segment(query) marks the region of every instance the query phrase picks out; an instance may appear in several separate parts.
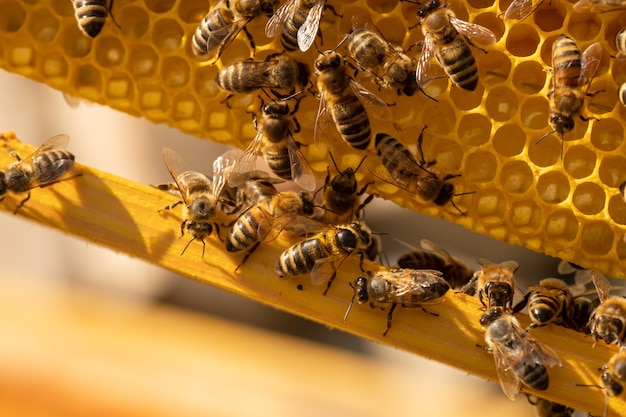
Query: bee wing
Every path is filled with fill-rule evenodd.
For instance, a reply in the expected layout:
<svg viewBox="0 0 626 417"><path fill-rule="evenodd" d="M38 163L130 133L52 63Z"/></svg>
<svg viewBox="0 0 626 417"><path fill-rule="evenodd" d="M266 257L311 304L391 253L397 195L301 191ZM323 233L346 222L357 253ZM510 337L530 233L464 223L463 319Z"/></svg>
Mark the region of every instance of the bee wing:
<svg viewBox="0 0 626 417"><path fill-rule="evenodd" d="M327 137L337 136L332 117L325 91L320 91L320 101L314 129L314 141L319 151L324 153L327 150L329 141ZM323 140L322 136L327 136Z"/></svg>
<svg viewBox="0 0 626 417"><path fill-rule="evenodd" d="M185 184L179 182L178 179L181 173L185 172L185 166L184 161L178 153L171 149L166 147L162 151L163 159L167 169L174 181L185 204L188 205L186 188Z"/></svg>
<svg viewBox="0 0 626 417"><path fill-rule="evenodd" d="M387 103L380 98L375 94L368 90L353 79L350 80L350 85L354 93L360 100L366 109L368 115L376 118L380 120L393 120L393 115Z"/></svg>
<svg viewBox="0 0 626 417"><path fill-rule="evenodd" d="M212 198L217 201L232 171L234 165L241 156L241 151L231 150L226 152L217 158L216 159L213 164L213 177L211 194Z"/></svg>
<svg viewBox="0 0 626 417"><path fill-rule="evenodd" d="M242 156L234 163L232 170L228 178L228 184L232 187L241 188L245 183L247 179L251 178L251 173L255 172L256 162L257 156L261 154L263 149L263 134L260 130L245 149Z"/></svg>
<svg viewBox="0 0 626 417"><path fill-rule="evenodd" d="M265 35L268 37L274 37L280 35L283 31L284 23L291 19L297 9L298 0L288 0L280 7L279 7L271 17L266 25L265 30Z"/></svg>
<svg viewBox="0 0 626 417"><path fill-rule="evenodd" d="M581 74L579 80L579 85L585 85L584 91L586 92L594 77L599 67L602 56L603 49L599 42L596 42L589 46L583 53L581 59Z"/></svg>
<svg viewBox="0 0 626 417"><path fill-rule="evenodd" d="M321 285L329 281L346 258L348 257L349 253L345 254L340 254L316 260L311 272L311 281L313 285Z"/></svg>
<svg viewBox="0 0 626 417"><path fill-rule="evenodd" d="M488 46L494 44L496 41L496 37L492 31L480 25L468 22L451 16L450 22L458 32L479 45Z"/></svg>
<svg viewBox="0 0 626 417"><path fill-rule="evenodd" d="M599 299L601 303L605 302L610 296L611 287L610 283L605 276L595 271L592 271L592 280L597 291Z"/></svg>
<svg viewBox="0 0 626 417"><path fill-rule="evenodd" d="M290 134L287 140L287 145L291 166L292 180L303 189L309 191L314 191L316 188L316 182L313 170L303 154L300 150L298 145Z"/></svg>
<svg viewBox="0 0 626 417"><path fill-rule="evenodd" d="M504 14L504 20L515 20L520 21L525 19L531 14L542 4L544 0L514 0L507 9Z"/></svg>
<svg viewBox="0 0 626 417"><path fill-rule="evenodd" d="M524 331L524 338L529 339L527 340L539 355L545 365L550 367L557 366L562 366L562 362L554 350L545 344L540 342L535 339L526 331Z"/></svg>
<svg viewBox="0 0 626 417"><path fill-rule="evenodd" d="M491 346L498 378L502 389L505 394L510 400L514 401L519 392L520 384L520 379L509 365L509 352L504 349L498 344L492 344Z"/></svg>
<svg viewBox="0 0 626 417"><path fill-rule="evenodd" d="M251 20L245 18L243 19L238 19L230 24L213 31L209 31L209 35L207 39L207 52L210 57L216 56L220 56L222 51L230 45L237 35L245 26ZM211 36L222 41L218 43L212 42ZM209 45L215 45L219 47L208 48Z"/></svg>
<svg viewBox="0 0 626 417"><path fill-rule="evenodd" d="M417 62L416 71L416 79L417 83L420 87L424 87L434 79L446 75L440 64L434 58L435 47L431 37L429 36L425 36L423 47Z"/></svg>
<svg viewBox="0 0 626 417"><path fill-rule="evenodd" d="M605 12L621 10L626 9L626 3L622 0L621 4L611 2L604 0L580 0L574 4L574 11L581 13L601 13Z"/></svg>
<svg viewBox="0 0 626 417"><path fill-rule="evenodd" d="M321 19L326 2L325 0L318 0L311 9L310 9L306 19L302 25L298 30L297 39L299 48L302 52L306 52L312 45L317 35L319 28Z"/></svg>
<svg viewBox="0 0 626 417"><path fill-rule="evenodd" d="M30 154L23 158L14 165L14 167L18 167L22 165L26 165L30 163L34 158L43 153L55 149L62 149L66 148L69 142L69 136L66 134L58 134L48 139L32 152Z"/></svg>
<svg viewBox="0 0 626 417"><path fill-rule="evenodd" d="M454 264L455 262L450 254L435 243L431 241L423 238L420 242L421 247L425 250L431 252L435 254L441 258L449 264Z"/></svg>

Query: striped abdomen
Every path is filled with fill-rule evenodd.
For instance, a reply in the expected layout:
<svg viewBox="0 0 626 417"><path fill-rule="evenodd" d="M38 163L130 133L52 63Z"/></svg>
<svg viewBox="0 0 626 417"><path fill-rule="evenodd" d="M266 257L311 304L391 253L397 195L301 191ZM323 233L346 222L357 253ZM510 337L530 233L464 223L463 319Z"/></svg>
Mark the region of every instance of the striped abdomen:
<svg viewBox="0 0 626 417"><path fill-rule="evenodd" d="M281 255L276 265L276 273L281 277L304 274L310 272L318 259L326 258L332 255L332 246L328 244L326 237L326 232L322 237L315 237L304 240L284 251Z"/></svg>
<svg viewBox="0 0 626 417"><path fill-rule="evenodd" d="M562 87L578 87L582 70L581 52L575 41L567 35L561 35L554 41L552 52L552 62L554 78L554 90L558 89Z"/></svg>
<svg viewBox="0 0 626 417"><path fill-rule="evenodd" d="M528 305L528 313L532 321L540 325L548 324L558 318L563 312L564 305L563 304L563 297L557 295L547 294L536 294L530 297Z"/></svg>
<svg viewBox="0 0 626 417"><path fill-rule="evenodd" d="M409 150L399 141L390 135L384 133L380 133L376 135L375 141L377 153L383 165L387 170L394 181L402 188L408 191L414 191L420 178L428 173L419 167L419 164Z"/></svg>
<svg viewBox="0 0 626 417"><path fill-rule="evenodd" d="M75 15L79 28L84 34L93 38L99 34L104 25L108 13L107 0L74 0L73 3L75 11Z"/></svg>
<svg viewBox="0 0 626 417"><path fill-rule="evenodd" d="M71 152L62 149L58 149L45 152L35 157L32 162L34 180L41 184L45 184L54 182L65 174L69 170L73 168L75 156Z"/></svg>
<svg viewBox="0 0 626 417"><path fill-rule="evenodd" d="M291 165L291 160L288 148L285 143L281 143L273 144L266 146L263 152L263 157L266 162L275 175L282 179L291 180L292 176Z"/></svg>
<svg viewBox="0 0 626 417"><path fill-rule="evenodd" d="M347 92L329 103L331 114L338 130L344 140L351 146L356 149L363 150L367 148L371 139L371 133L370 122L365 108L357 96Z"/></svg>
<svg viewBox="0 0 626 417"><path fill-rule="evenodd" d="M549 385L549 378L547 369L538 353L533 351L527 353L524 357L517 361L511 362L511 367L525 385L538 390L546 390Z"/></svg>
<svg viewBox="0 0 626 417"><path fill-rule="evenodd" d="M295 8L292 18L285 20L283 26L281 37L281 42L287 51L294 51L299 48L297 40L298 29L304 24L315 2L316 1L299 1L300 4Z"/></svg>
<svg viewBox="0 0 626 417"><path fill-rule="evenodd" d="M196 30L193 36L191 46L195 55L200 56L204 55L218 48L229 34L229 31L222 30L217 33L224 36L215 36L217 31L233 23L235 18L232 12L229 8L222 6L210 11L204 18Z"/></svg>
<svg viewBox="0 0 626 417"><path fill-rule="evenodd" d="M251 208L241 215L234 224L233 227L227 237L226 244L227 251L232 252L241 251L249 248L260 240L258 235L259 225L259 220L264 219L267 217L261 207L257 205Z"/></svg>
<svg viewBox="0 0 626 417"><path fill-rule="evenodd" d="M456 85L464 89L471 91L475 90L478 82L478 74L476 61L466 41L462 36L458 35L449 43L438 48L435 55L442 66L445 72Z"/></svg>

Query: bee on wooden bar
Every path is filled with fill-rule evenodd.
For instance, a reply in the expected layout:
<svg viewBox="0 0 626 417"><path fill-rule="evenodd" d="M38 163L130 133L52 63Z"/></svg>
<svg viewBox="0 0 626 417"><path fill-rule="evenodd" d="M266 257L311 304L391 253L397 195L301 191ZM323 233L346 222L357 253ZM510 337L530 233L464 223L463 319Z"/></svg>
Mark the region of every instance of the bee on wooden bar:
<svg viewBox="0 0 626 417"><path fill-rule="evenodd" d="M573 417L576 410L567 406L542 398L526 394L529 403L535 407L535 413L537 417Z"/></svg>
<svg viewBox="0 0 626 417"><path fill-rule="evenodd" d="M454 195L454 185L448 181L459 175L446 175L441 177L427 168L432 164L425 161L422 150L423 129L418 139L418 151L420 155L420 161L416 160L409 150L397 139L385 133L378 133L375 138L376 150L383 166L387 171L392 180L397 186L412 194L416 194L425 202L431 201L437 205L442 206L451 201Z"/></svg>
<svg viewBox="0 0 626 417"><path fill-rule="evenodd" d="M281 35L281 41L284 48L289 51L294 51L298 49L305 53L312 45L318 32L324 9L328 8L334 11L331 5L327 5L327 0L287 0L275 13L269 20L266 26L265 31L266 36L271 38L276 36Z"/></svg>
<svg viewBox="0 0 626 417"><path fill-rule="evenodd" d="M321 232L309 238L304 239L284 251L280 256L275 268L278 277L294 276L311 272L311 282L315 285L327 284L324 294L328 291L336 275L337 269L350 254L358 253L362 259L372 242L372 234L369 228L362 222L354 222L350 224L335 226L328 226Z"/></svg>
<svg viewBox="0 0 626 417"><path fill-rule="evenodd" d="M354 15L353 20L353 30L346 35L340 44L348 56L354 60L360 69L367 71L374 76L374 82L382 88L396 90L399 95L403 94L411 96L415 93L418 87L415 77L415 71L416 61L405 53L401 47L395 47L389 42L369 19L362 15Z"/></svg>
<svg viewBox="0 0 626 417"><path fill-rule="evenodd" d="M274 239L284 230L299 224L299 217L305 216L312 217L314 210L313 197L308 193L285 191L287 192L276 192L270 195L266 195L257 203L248 208L238 217L226 239L226 248L228 252L248 251L238 268L243 264L262 242Z"/></svg>
<svg viewBox="0 0 626 417"><path fill-rule="evenodd" d="M30 198L30 190L37 187L44 187L82 174L74 164L75 157L72 153L64 149L69 142L69 136L65 134L59 134L47 140L30 154L23 158L13 151L9 152L18 160L4 171L0 171L0 201L4 198L7 192L18 193L27 193L26 197L18 203L14 211L14 215Z"/></svg>
<svg viewBox="0 0 626 417"><path fill-rule="evenodd" d="M608 363L601 368L602 372L600 376L601 386L605 389L606 397L603 417L608 417L608 406L609 398L613 396L617 396L621 395L626 384L626 349L622 348L617 353L613 354Z"/></svg>
<svg viewBox="0 0 626 417"><path fill-rule="evenodd" d="M114 0L73 0L73 4L75 12L75 16L78 26L82 33L89 37L94 38L100 33L105 23L107 16L110 15L113 22L118 26L111 13Z"/></svg>
<svg viewBox="0 0 626 417"><path fill-rule="evenodd" d="M612 288L608 280L602 274L592 271L593 281L596 288L600 302L600 304L591 315L589 324L591 333L594 339L594 345L598 338L604 341L608 344L617 344L624 347L626 331L626 298L619 296L612 296L610 293Z"/></svg>
<svg viewBox="0 0 626 417"><path fill-rule="evenodd" d="M503 391L509 399L514 400L522 384L537 390L546 390L549 385L549 378L547 366L561 366L561 361L552 349L536 340L526 331L522 328L516 318L501 306L492 306L481 316L480 323L485 332L485 341L494 358L498 377Z"/></svg>
<svg viewBox="0 0 626 417"><path fill-rule="evenodd" d="M342 171L338 167L331 153L329 152L330 158L338 174L331 179L330 170L328 166L328 172L324 183L323 192L323 209L321 214L319 220L325 223L333 225L344 224L348 224L358 217L358 213L373 199L374 195L370 195L361 204L360 199L365 192L367 187L373 183L367 183L359 191L355 174L368 155L364 156L356 168L349 167Z"/></svg>
<svg viewBox="0 0 626 417"><path fill-rule="evenodd" d="M238 160L233 169L233 173L229 182L241 175L246 176L248 172L254 170L257 156L261 154L271 170L279 177L287 180L291 179L304 190L313 191L316 187L316 181L312 168L300 150L300 144L294 140L293 133L299 132L300 127L293 115L297 110L297 105L291 113L288 104L283 101L274 101L266 104L261 103L261 117L254 116L254 124L257 134L252 140L248 147L244 150L244 155Z"/></svg>
<svg viewBox="0 0 626 417"><path fill-rule="evenodd" d="M238 153L230 151L217 158L213 164L213 180L209 179L203 174L198 172L185 170L184 162L181 156L170 148L163 148L163 157L166 167L173 179L180 193L182 200L166 207L162 210L170 210L183 203L183 219L180 229L183 237L185 230L193 237L185 246L180 254L183 255L190 243L195 240L199 240L203 245L202 257L204 255L205 245L204 238L209 236L214 231L219 236L219 225L216 219L218 215L218 206L222 192L233 165L238 157Z"/></svg>
<svg viewBox="0 0 626 417"><path fill-rule="evenodd" d="M449 9L447 1L435 0L430 0L419 5L418 14L424 38L423 48L418 60L416 70L417 85L424 86L433 79L441 75L442 69L456 86L471 91L475 90L478 83L478 73L475 59L469 46L474 43L487 46L496 43L496 37L490 30L481 26L458 19L453 11ZM438 65L433 62L433 56L438 61Z"/></svg>
<svg viewBox="0 0 626 417"><path fill-rule="evenodd" d="M530 286L528 292L522 301L514 307L514 313L520 311L526 306L528 307L528 315L532 322L528 328L529 330L552 323L558 324L573 328L572 319L574 312L573 296L568 285L563 280L555 278L547 278L540 281L538 285Z"/></svg>
<svg viewBox="0 0 626 417"><path fill-rule="evenodd" d="M582 54L575 40L567 35L560 35L553 44L552 51L552 62L553 70L552 89L548 94L550 109L549 123L553 130L539 138L535 143L556 132L562 140L564 135L574 129L574 117L578 116L582 120L587 121L586 117L582 116L581 111L584 104L585 97L589 95L588 89L598 69L602 55L602 46L597 42L588 47Z"/></svg>
<svg viewBox="0 0 626 417"><path fill-rule="evenodd" d="M397 263L400 268L419 269L432 269L442 272L444 279L449 283L451 287L456 289L461 288L471 280L474 272L461 260L452 256L437 244L427 239L420 240L421 249L412 246L401 241L405 246L409 247L412 251L403 255L398 259Z"/></svg>
<svg viewBox="0 0 626 417"><path fill-rule="evenodd" d="M491 262L485 259L479 259L478 262L482 269L475 272L472 278L461 290L461 292L466 292L471 289L475 284L478 289L478 297L482 304L487 308L500 307L507 312L511 310L512 303L515 287L514 273L519 267L518 263L514 261L507 261L497 264Z"/></svg>
<svg viewBox="0 0 626 417"><path fill-rule="evenodd" d="M320 54L314 64L316 71L320 102L314 133L316 143L322 143L321 137L327 126L329 115L344 141L355 149L362 150L367 148L371 140L371 126L369 117L365 107L366 104L374 104L367 109L381 119L392 120L391 111L384 101L352 79L341 56L336 51L327 51Z"/></svg>
<svg viewBox="0 0 626 417"><path fill-rule="evenodd" d="M224 49L234 40L238 33L243 30L247 37L253 50L256 48L253 39L245 26L254 18L263 14L268 16L272 15L279 4L279 0L221 0L211 11L209 11L197 28L192 38L191 49L195 55L200 56L215 53L215 59L219 58Z"/></svg>
<svg viewBox="0 0 626 417"><path fill-rule="evenodd" d="M355 300L360 304L368 302L372 308L379 304L391 304L387 316L387 326L383 336L387 334L392 325L392 319L395 308L399 305L405 308L414 308L423 306L440 302L442 298L450 288L447 282L442 277L440 271L430 270L398 269L391 269L376 272L374 276L361 276L351 285L355 291L344 317L345 322Z"/></svg>
<svg viewBox="0 0 626 417"><path fill-rule="evenodd" d="M245 60L225 67L218 72L215 81L218 87L231 93L250 93L260 89L269 89L277 96L281 96L275 90L287 90L291 92L297 87L301 88L307 85L309 78L309 72L307 66L303 63L299 62L284 54L271 54L263 61Z"/></svg>

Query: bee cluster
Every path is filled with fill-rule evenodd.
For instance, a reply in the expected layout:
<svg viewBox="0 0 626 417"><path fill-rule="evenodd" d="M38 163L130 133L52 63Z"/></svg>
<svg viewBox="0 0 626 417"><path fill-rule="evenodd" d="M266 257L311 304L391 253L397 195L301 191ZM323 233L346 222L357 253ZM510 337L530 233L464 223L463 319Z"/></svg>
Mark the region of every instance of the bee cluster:
<svg viewBox="0 0 626 417"><path fill-rule="evenodd" d="M227 252L244 252L240 268L260 245L286 231L296 242L276 259L275 273L279 278L310 273L313 283L329 289L341 264L352 254L374 262L380 254L379 241L365 223L364 208L376 196L389 198L413 209L449 219L478 231L557 256L562 245L575 246L573 257L612 275L625 275L619 263L626 257L626 243L622 239L626 205L616 189L626 180L625 159L614 151L622 149L624 108L626 84L624 2L581 0L574 5L563 1L514 0L499 14L497 4L470 0L457 6L441 0L390 2L369 8L352 3L312 0L221 0L209 8L179 1L171 12L188 24L181 31L152 29L166 56L158 67L149 58L157 53L142 46L129 50L130 75L114 73L125 59L110 51L116 45L111 34L99 35L110 20L122 35L139 42L143 15L106 0L73 1L79 29L94 40L95 60L106 69L100 76L93 66L83 65L76 79L87 95L104 90L125 111L137 106L149 119L171 121L185 131L237 144L245 150L229 152L214 160L212 176L186 170L182 157L169 147L163 150L163 160L175 183L161 187L180 195L181 201L163 209L183 208L180 232L191 236L180 255L196 240L203 244L211 236L224 242ZM548 367L562 364L555 352L531 336L528 330L551 324L587 332L608 343L623 344L623 331L606 329L610 314L619 316L607 326L624 327L624 311L597 273L592 273L600 301L596 308L561 280L546 279L531 287L521 303L513 305L515 261L496 264L481 260L481 271L472 271L433 242L421 241L422 247L398 259L397 268L366 271L351 283L355 293L344 316L347 321L353 302L388 305L386 335L396 307L422 307L442 300L450 288L477 295L486 309L480 321L505 394L513 399L522 384L540 391L548 388ZM28 174L28 186L2 181L2 187L17 193L78 175L55 137L11 169ZM608 397L621 393L623 354L621 350L607 365L600 382ZM147 79L159 72L154 90L120 94L137 80ZM69 56L88 57L89 47L74 41L63 46ZM524 330L514 316L527 306L532 326ZM145 18L163 22L160 6L151 2ZM595 43L584 27L602 27L603 38ZM303 191L278 191L277 184L290 180ZM256 169L258 156L263 158L274 176ZM54 165L35 170L43 157ZM540 61L551 68L550 84ZM592 83L601 77L602 87L593 90ZM123 19L113 20L120 6ZM324 185L315 180L326 172ZM583 139L590 144L567 143Z"/></svg>

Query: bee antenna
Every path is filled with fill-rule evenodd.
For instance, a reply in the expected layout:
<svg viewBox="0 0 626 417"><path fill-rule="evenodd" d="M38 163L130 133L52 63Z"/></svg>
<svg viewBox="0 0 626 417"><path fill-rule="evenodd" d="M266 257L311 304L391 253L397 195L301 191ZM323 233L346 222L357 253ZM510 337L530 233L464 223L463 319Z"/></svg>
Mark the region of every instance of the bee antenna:
<svg viewBox="0 0 626 417"><path fill-rule="evenodd" d="M329 150L328 152L331 160L336 170L340 175L341 173L341 172L333 156L331 151Z"/></svg>
<svg viewBox="0 0 626 417"><path fill-rule="evenodd" d="M355 174L356 173L363 163L367 157L367 154L365 154L357 166L354 170Z"/></svg>
<svg viewBox="0 0 626 417"><path fill-rule="evenodd" d="M547 137L558 132L555 130L553 130L543 135L534 142L535 146L537 144Z"/></svg>
<svg viewBox="0 0 626 417"><path fill-rule="evenodd" d="M344 316L343 320L344 322L346 321L349 314L353 305L356 295L356 293L355 292L348 307ZM354 286L352 282L349 283L349 284L352 289L354 289Z"/></svg>
<svg viewBox="0 0 626 417"><path fill-rule="evenodd" d="M296 97L301 94L306 93L307 90L303 89L299 91L285 97L283 97L282 96L281 101L283 101L289 100Z"/></svg>

